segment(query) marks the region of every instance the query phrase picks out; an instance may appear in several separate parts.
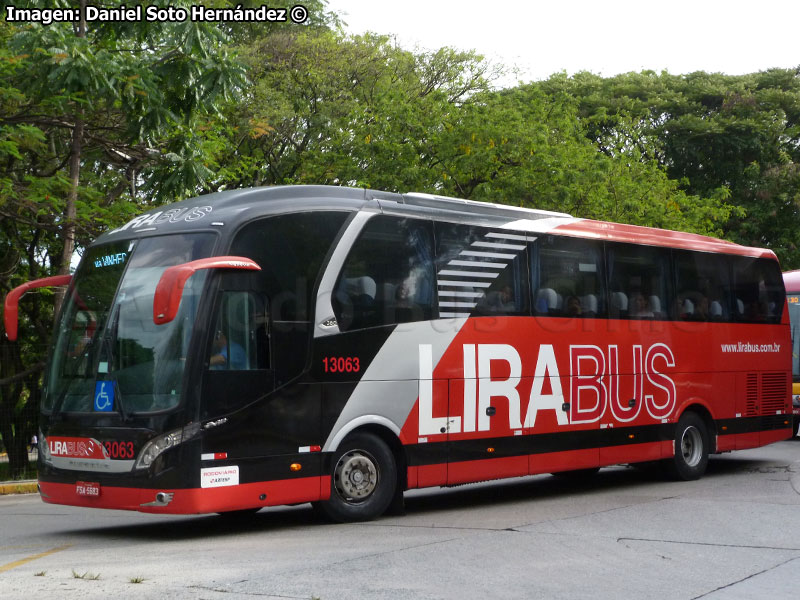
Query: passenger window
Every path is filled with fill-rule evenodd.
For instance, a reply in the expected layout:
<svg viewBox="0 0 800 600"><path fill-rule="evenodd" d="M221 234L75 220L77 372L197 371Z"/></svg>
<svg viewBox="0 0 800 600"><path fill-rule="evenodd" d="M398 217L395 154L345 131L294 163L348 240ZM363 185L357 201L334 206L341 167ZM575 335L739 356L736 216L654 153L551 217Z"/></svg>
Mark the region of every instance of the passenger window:
<svg viewBox="0 0 800 600"><path fill-rule="evenodd" d="M622 244L608 244L609 288L610 318L648 319L669 319L670 306L673 302L670 281L670 250L663 248Z"/></svg>
<svg viewBox="0 0 800 600"><path fill-rule="evenodd" d="M729 261L727 256L699 252L675 251L675 260L677 291L674 316L677 320L726 322L732 320L731 305L731 291Z"/></svg>
<svg viewBox="0 0 800 600"><path fill-rule="evenodd" d="M575 318L605 317L607 311L605 299L603 257L602 243L566 237L544 236L531 245L531 276L534 314Z"/></svg>
<svg viewBox="0 0 800 600"><path fill-rule="evenodd" d="M441 318L501 315L527 315L529 299L527 279L526 240L525 234L449 223L436 223L436 264L439 314Z"/></svg>
<svg viewBox="0 0 800 600"><path fill-rule="evenodd" d="M369 221L348 255L336 285L332 303L339 329L344 331L431 319L434 314L434 285L432 227L431 221L383 216L376 216Z"/></svg>
<svg viewBox="0 0 800 600"><path fill-rule="evenodd" d="M246 370L269 369L270 365L268 318L265 304L262 298L249 291L223 291L221 297L217 317L214 322L213 337L209 354L209 369L215 370L242 371Z"/></svg>
<svg viewBox="0 0 800 600"><path fill-rule="evenodd" d="M745 257L732 257L733 265L733 279L734 313L737 321L746 322L764 322L775 323L779 322L782 314L785 295L780 271L777 262L770 260Z"/></svg>

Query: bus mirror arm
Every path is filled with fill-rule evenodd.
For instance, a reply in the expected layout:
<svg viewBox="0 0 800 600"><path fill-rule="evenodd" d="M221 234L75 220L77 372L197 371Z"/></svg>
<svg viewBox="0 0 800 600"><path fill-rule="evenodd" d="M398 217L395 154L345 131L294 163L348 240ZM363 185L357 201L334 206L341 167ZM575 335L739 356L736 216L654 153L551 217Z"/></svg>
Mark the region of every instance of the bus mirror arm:
<svg viewBox="0 0 800 600"><path fill-rule="evenodd" d="M11 341L16 341L18 333L18 310L20 297L30 290L36 288L62 286L68 285L72 279L72 275L57 275L27 282L11 290L6 296L4 304L4 324L7 338Z"/></svg>
<svg viewBox="0 0 800 600"><path fill-rule="evenodd" d="M169 267L163 273L155 289L153 308L153 318L155 325L165 324L172 321L177 314L186 281L197 271L203 269L226 269L261 270L260 266L251 259L237 256L221 256L197 260Z"/></svg>

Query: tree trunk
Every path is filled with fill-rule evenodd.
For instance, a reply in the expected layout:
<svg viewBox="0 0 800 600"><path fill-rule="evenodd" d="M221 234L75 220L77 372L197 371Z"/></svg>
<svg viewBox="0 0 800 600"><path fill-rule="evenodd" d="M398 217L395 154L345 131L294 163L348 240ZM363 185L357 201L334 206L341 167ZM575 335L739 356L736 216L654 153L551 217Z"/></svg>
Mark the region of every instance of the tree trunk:
<svg viewBox="0 0 800 600"><path fill-rule="evenodd" d="M14 435L10 444L6 444L6 450L8 455L10 479L22 479L29 464L28 451L28 437L19 431L19 427L23 425L21 418L13 418L14 425L17 430ZM22 386L15 386L19 394Z"/></svg>
<svg viewBox="0 0 800 600"><path fill-rule="evenodd" d="M80 176L81 157L84 129L83 108L78 105L75 112L69 161L69 173L70 187L66 202L64 227L62 233L64 243L59 271L61 275L69 274L72 255L75 249L75 229L76 209ZM76 36L80 38L86 37L86 22L85 18L86 0L80 0L81 18L76 27ZM56 294L55 310L53 314L58 315L64 298L64 290L59 290Z"/></svg>
<svg viewBox="0 0 800 600"><path fill-rule="evenodd" d="M17 406L23 387L21 379L14 379L0 386L0 435L6 452L8 456L10 476L13 479L21 476L26 466L28 461L23 421L20 416ZM4 375L13 370L21 370L19 353L17 345L4 339L0 343L0 378L7 379Z"/></svg>
<svg viewBox="0 0 800 600"><path fill-rule="evenodd" d="M80 170L82 143L84 129L83 112L79 107L75 115L69 163L69 171L70 189L66 200L65 215L65 224L62 232L64 243L61 259L61 266L59 274L68 274L71 260L75 247L75 227L76 209L80 176Z"/></svg>

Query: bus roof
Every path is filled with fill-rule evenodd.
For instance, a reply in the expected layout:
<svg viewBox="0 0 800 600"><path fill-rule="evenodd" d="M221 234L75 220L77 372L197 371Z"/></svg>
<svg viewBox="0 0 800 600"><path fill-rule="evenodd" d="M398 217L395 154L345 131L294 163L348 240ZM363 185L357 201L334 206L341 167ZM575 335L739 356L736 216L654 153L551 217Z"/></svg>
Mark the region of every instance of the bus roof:
<svg viewBox="0 0 800 600"><path fill-rule="evenodd" d="M800 270L791 270L783 273L783 277L784 283L787 293L796 293L800 292Z"/></svg>
<svg viewBox="0 0 800 600"><path fill-rule="evenodd" d="M774 252L768 249L744 246L725 240L697 234L654 228L586 219L582 219L556 228L558 233L580 237L667 247L682 249L776 259Z"/></svg>
<svg viewBox="0 0 800 600"><path fill-rule="evenodd" d="M426 216L436 219L476 224L533 233L557 233L567 236L776 259L772 250L748 247L706 236L661 229L575 218L565 213L473 201L421 193L402 194L359 188L328 186L296 185L239 189L208 194L157 208L136 217L124 225L99 237L96 243L102 243L121 238L136 237L183 231L214 230L232 232L245 223L258 218L285 213L325 210L340 211L368 211L411 216Z"/></svg>

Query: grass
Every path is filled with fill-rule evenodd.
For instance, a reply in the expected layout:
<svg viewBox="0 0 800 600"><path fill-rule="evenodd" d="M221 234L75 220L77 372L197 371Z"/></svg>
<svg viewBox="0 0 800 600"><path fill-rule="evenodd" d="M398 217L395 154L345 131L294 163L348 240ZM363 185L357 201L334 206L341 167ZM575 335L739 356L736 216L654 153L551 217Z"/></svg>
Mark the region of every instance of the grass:
<svg viewBox="0 0 800 600"><path fill-rule="evenodd" d="M29 464L22 475L22 476L15 478L19 480L36 479L37 477L37 470L35 464ZM9 462L0 462L0 481L9 481L13 479L10 476Z"/></svg>
<svg viewBox="0 0 800 600"><path fill-rule="evenodd" d="M137 584L141 583L146 580L144 579L146 578L140 576L138 577L133 577L129 578L129 583L133 584Z"/></svg>
<svg viewBox="0 0 800 600"><path fill-rule="evenodd" d="M45 576L47 572L45 571L42 571L35 573L34 576L39 577L43 577Z"/></svg>
<svg viewBox="0 0 800 600"><path fill-rule="evenodd" d="M73 578L78 579L87 580L91 580L95 581L100 579L101 575L99 574L93 574L88 571L82 574L80 574L73 569L72 574Z"/></svg>

